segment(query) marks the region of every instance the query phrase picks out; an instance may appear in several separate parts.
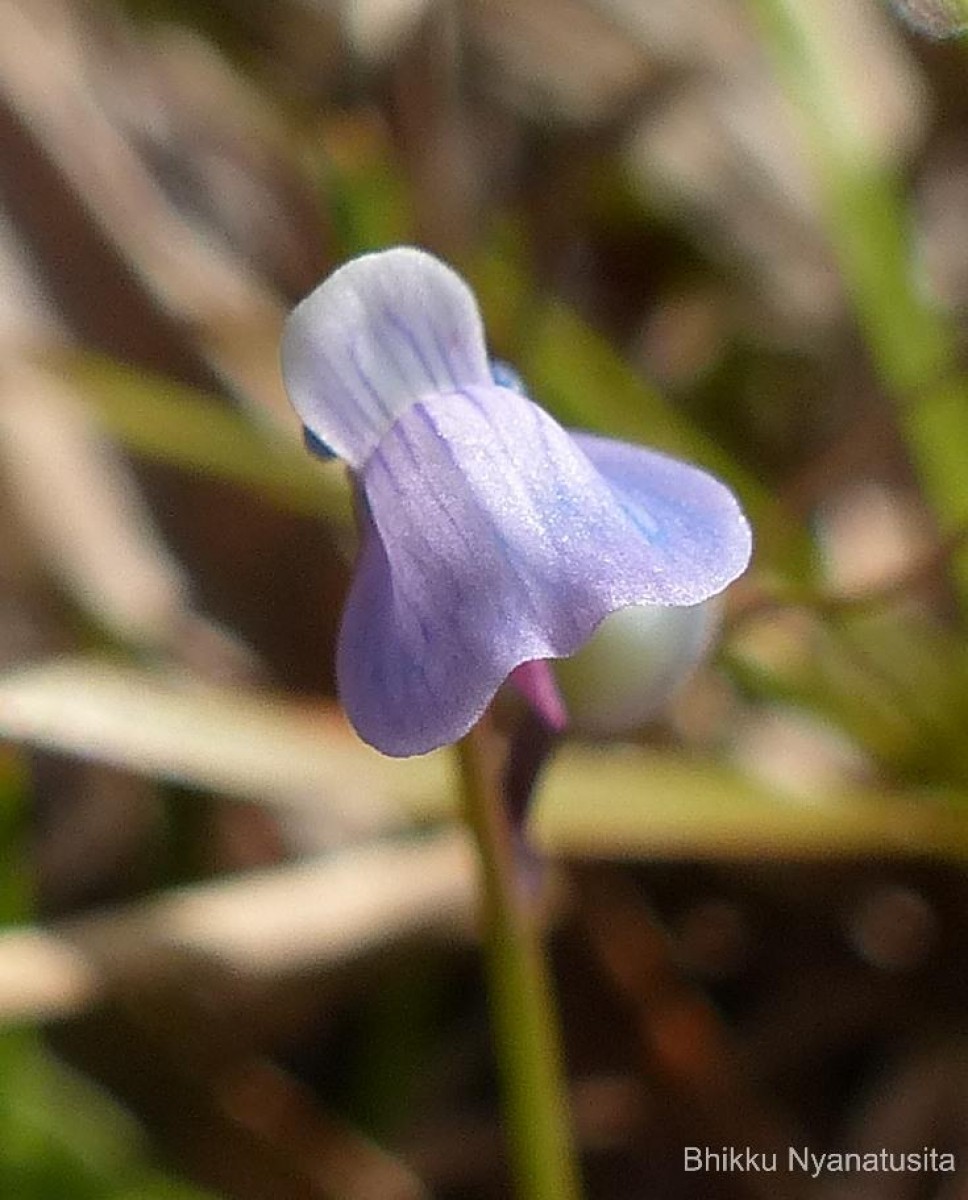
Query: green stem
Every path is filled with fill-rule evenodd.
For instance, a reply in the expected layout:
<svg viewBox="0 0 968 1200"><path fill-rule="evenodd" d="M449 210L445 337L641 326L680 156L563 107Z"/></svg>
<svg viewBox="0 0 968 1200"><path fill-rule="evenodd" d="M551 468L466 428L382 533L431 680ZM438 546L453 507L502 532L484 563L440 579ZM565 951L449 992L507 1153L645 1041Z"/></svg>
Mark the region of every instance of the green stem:
<svg viewBox="0 0 968 1200"><path fill-rule="evenodd" d="M457 745L464 816L474 838L480 860L482 911L492 1017L500 1072L504 1089L506 1120L513 1167L522 1200L579 1200L580 1188L569 1124L567 1097L557 1023L540 935L519 885L510 830L500 794L491 781L479 731L474 730Z"/></svg>

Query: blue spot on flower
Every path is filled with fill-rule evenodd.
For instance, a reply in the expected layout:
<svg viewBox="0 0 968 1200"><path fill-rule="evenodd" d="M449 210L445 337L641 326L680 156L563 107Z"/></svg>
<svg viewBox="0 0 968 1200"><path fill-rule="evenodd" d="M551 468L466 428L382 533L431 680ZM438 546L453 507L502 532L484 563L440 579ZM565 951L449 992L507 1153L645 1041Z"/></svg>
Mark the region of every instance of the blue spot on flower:
<svg viewBox="0 0 968 1200"><path fill-rule="evenodd" d="M304 425L302 428L303 442L307 450L315 456L325 461L334 459L336 457L335 452L310 429Z"/></svg>
<svg viewBox="0 0 968 1200"><path fill-rule="evenodd" d="M750 528L730 491L705 472L661 454L606 438L566 431L527 397L515 371L488 360L480 315L472 293L452 270L422 250L399 248L355 259L337 271L295 309L286 326L282 355L285 383L315 452L318 446L346 461L361 495L361 548L336 651L341 700L362 738L390 755L420 754L458 739L477 721L503 682L524 663L572 655L610 612L636 604L690 606L716 595L746 568L751 550Z"/></svg>
<svg viewBox="0 0 968 1200"><path fill-rule="evenodd" d="M528 391L520 375L513 367L502 360L494 359L490 364L493 381L496 385L506 388L526 397L528 396Z"/></svg>

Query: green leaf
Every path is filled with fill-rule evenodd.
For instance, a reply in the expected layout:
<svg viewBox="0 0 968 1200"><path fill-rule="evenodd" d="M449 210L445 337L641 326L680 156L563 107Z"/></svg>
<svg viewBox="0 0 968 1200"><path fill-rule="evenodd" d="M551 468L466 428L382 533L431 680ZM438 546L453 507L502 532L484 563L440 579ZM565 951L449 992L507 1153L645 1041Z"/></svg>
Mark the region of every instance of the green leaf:
<svg viewBox="0 0 968 1200"><path fill-rule="evenodd" d="M48 1056L33 1032L20 1030L0 1034L0 1058L5 1066L0 1080L0 1194L23 1200L140 1200L205 1200L210 1194L168 1177L147 1165L145 1135L132 1118L107 1095Z"/></svg>
<svg viewBox="0 0 968 1200"><path fill-rule="evenodd" d="M413 204L405 177L393 161L387 130L381 122L366 116L354 115L340 120L331 120L324 126L322 148L326 160L315 162L315 171L324 181L325 203L339 243L339 258L349 258L359 254L413 241L415 224Z"/></svg>
<svg viewBox="0 0 968 1200"><path fill-rule="evenodd" d="M71 384L93 406L104 428L135 453L254 490L274 504L297 514L325 518L349 530L353 523L350 491L341 465L321 463L308 455L294 438L288 439L267 425L261 428L224 402L199 391L105 359L88 357L73 359L67 368Z"/></svg>
<svg viewBox="0 0 968 1200"><path fill-rule="evenodd" d="M575 747L559 755L549 772L530 827L542 847L559 855L661 858L823 858L856 855L936 856L961 861L968 857L968 828L950 804L919 791L890 796L860 789L809 800L782 794L719 764L630 749L592 751Z"/></svg>
<svg viewBox="0 0 968 1200"><path fill-rule="evenodd" d="M968 443L968 383L959 367L955 332L949 320L927 298L917 277L912 235L913 219L896 173L880 162L877 150L865 144L849 114L854 101L822 7L793 0L748 0L780 78L802 119L805 152L811 156L821 192L826 228L874 365L889 395L898 405L899 421L925 492L945 533L961 530L968 519L968 492L959 448ZM957 555L955 576L963 601L968 602L968 552Z"/></svg>
<svg viewBox="0 0 968 1200"><path fill-rule="evenodd" d="M959 636L918 616L909 616L893 611L807 618L797 627L798 646L764 652L755 635L735 638L725 661L734 677L753 697L808 710L842 731L895 778L916 782L968 781L968 755L963 734L968 688L968 654Z"/></svg>

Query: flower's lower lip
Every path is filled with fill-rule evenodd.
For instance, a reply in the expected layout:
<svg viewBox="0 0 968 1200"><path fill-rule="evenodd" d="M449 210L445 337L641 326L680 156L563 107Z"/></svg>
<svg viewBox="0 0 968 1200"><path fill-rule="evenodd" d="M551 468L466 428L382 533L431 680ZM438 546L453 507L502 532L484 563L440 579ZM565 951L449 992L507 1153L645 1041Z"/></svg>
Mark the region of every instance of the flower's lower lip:
<svg viewBox="0 0 968 1200"><path fill-rule="evenodd" d="M649 451L603 439L568 434L537 406L519 394L492 385L423 399L404 411L357 475L367 516L359 565L346 610L337 661L341 695L352 720L365 739L391 755L424 753L459 738L479 718L504 680L523 663L575 654L608 614L632 604L691 605L720 590L746 564L749 531L730 493L705 473ZM564 720L551 692L536 700L553 724Z"/></svg>

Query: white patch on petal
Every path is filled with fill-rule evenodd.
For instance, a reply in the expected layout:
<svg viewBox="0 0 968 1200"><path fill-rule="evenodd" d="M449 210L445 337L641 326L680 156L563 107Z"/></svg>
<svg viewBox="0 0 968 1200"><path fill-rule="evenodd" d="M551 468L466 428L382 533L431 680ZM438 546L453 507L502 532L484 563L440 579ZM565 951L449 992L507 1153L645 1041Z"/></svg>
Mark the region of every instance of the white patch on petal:
<svg viewBox="0 0 968 1200"><path fill-rule="evenodd" d="M402 247L362 256L341 267L298 305L287 320L282 347L282 370L289 396L305 427L353 467L360 468L398 417L418 400L475 384L488 385L491 379L480 315L474 296L461 278L446 265L422 250Z"/></svg>

